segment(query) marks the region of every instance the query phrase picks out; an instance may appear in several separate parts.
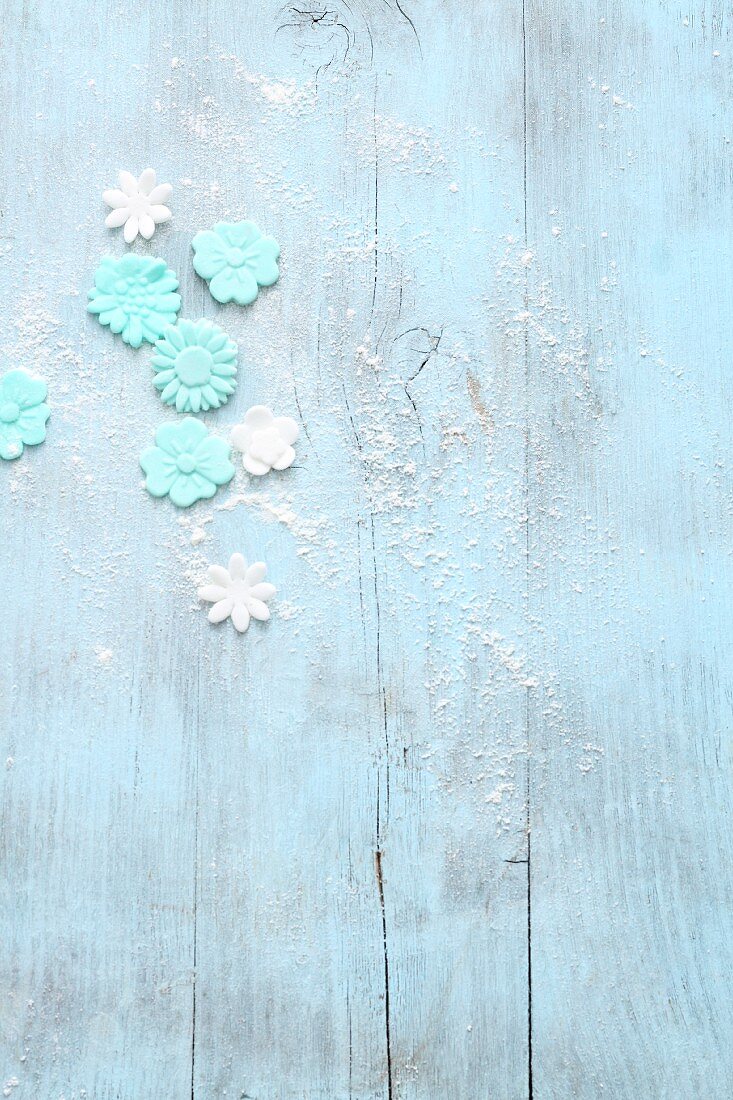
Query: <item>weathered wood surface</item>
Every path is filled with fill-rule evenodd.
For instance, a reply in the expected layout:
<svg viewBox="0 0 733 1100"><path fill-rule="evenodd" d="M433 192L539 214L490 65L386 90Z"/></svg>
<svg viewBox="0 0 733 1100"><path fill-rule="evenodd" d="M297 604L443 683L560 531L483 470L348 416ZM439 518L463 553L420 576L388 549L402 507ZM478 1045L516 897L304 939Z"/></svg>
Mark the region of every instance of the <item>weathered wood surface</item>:
<svg viewBox="0 0 733 1100"><path fill-rule="evenodd" d="M733 1093L730 595L731 138L730 15L716 4L511 0L455 5L435 0L82 5L8 2L2 19L1 355L48 378L53 412L47 443L0 469L2 857L0 1087L21 1100L346 1100L568 1100L723 1097ZM184 316L215 318L241 345L241 385L228 407L204 419L224 433L260 400L303 422L296 467L256 482L240 471L230 489L184 513L144 494L137 458L160 422L174 417L152 389L148 351L130 351L83 311L98 258L125 246L104 228L100 194L122 166L138 172L149 163L174 184L174 220L141 249L164 257L181 277ZM191 268L190 237L218 219L250 216L282 243L282 279L248 310L218 306ZM206 564L237 551L267 560L280 595L271 623L242 636L209 625L194 596Z"/></svg>

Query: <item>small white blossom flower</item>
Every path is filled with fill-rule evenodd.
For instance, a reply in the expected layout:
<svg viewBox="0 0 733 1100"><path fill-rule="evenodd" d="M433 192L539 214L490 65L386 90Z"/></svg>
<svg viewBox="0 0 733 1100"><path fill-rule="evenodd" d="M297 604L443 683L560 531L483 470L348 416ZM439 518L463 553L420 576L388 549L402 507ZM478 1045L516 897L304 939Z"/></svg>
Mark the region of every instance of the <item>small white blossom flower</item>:
<svg viewBox="0 0 733 1100"><path fill-rule="evenodd" d="M230 617L237 631L246 632L251 618L263 621L270 619L270 611L266 604L276 593L276 587L264 580L267 570L265 563L257 562L248 567L244 557L238 552L230 557L228 569L217 565L209 566L207 574L209 583L198 590L198 599L214 604L207 613L210 623L219 623Z"/></svg>
<svg viewBox="0 0 733 1100"><path fill-rule="evenodd" d="M116 228L124 225L124 239L129 244L135 240L139 232L147 240L153 236L156 224L163 223L171 218L171 212L165 204L172 194L172 186L168 183L156 185L156 173L152 168L146 168L137 181L131 173L124 171L119 172L120 189L104 190L103 197L105 203L112 208L105 221L107 228Z"/></svg>
<svg viewBox="0 0 733 1100"><path fill-rule="evenodd" d="M297 439L299 434L299 427L293 419L288 417L275 417L269 407L258 405L250 408L246 414L243 423L233 429L231 439L233 446L243 453L243 466L252 475L263 475L274 469L281 471L291 466L295 458L295 452L292 445Z"/></svg>

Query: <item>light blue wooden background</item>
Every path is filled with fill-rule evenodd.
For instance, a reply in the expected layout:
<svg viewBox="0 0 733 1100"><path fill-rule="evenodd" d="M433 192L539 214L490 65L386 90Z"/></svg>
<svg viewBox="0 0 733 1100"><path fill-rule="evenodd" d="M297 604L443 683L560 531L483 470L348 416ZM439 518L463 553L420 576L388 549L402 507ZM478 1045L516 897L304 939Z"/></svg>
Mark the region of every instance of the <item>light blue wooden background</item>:
<svg viewBox="0 0 733 1100"><path fill-rule="evenodd" d="M2 870L0 1086L14 1100L521 1100L690 1100L733 1096L733 920L731 728L733 262L731 8L715 0L336 0L234 4L5 1L1 26L0 350L6 362L46 376L53 408L47 443L0 469ZM181 276L184 316L216 318L241 345L242 383L230 405L206 421L224 432L261 400L304 424L296 468L254 483L240 470L231 490L183 514L142 492L137 457L163 419L146 350L131 351L83 312L98 257L125 247L103 224L102 188L149 164L174 185L174 221L136 249L163 256ZM190 237L218 219L250 216L282 242L282 280L249 310L217 306L190 267ZM267 560L280 596L272 622L243 636L209 625L194 596L206 564L238 551Z"/></svg>

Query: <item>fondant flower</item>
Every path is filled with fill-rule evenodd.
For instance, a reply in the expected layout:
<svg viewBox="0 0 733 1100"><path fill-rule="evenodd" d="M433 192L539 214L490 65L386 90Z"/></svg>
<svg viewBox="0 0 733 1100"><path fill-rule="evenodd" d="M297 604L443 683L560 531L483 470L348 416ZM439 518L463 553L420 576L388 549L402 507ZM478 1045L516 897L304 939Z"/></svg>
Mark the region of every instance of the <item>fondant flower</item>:
<svg viewBox="0 0 733 1100"><path fill-rule="evenodd" d="M243 453L243 465L248 472L255 475L264 475L272 469L283 470L291 466L295 458L295 452L292 445L299 436L299 427L291 417L275 417L267 406L259 405L250 408L245 415L244 422L233 429L230 439L235 448Z"/></svg>
<svg viewBox="0 0 733 1100"><path fill-rule="evenodd" d="M106 216L105 225L109 228L116 228L124 225L124 239L129 244L135 240L139 232L143 238L149 239L153 236L156 224L163 223L171 218L171 212L165 204L172 194L172 187L168 183L156 185L156 172L150 168L143 171L137 181L131 173L124 171L119 172L120 189L112 189L103 191L103 200L113 210Z"/></svg>
<svg viewBox="0 0 733 1100"><path fill-rule="evenodd" d="M162 259L127 254L121 258L105 257L95 272L95 287L89 291L88 311L97 315L101 325L108 325L113 333L121 334L123 341L136 348L145 340L152 343L161 336L167 325L174 323L181 304L180 294L175 293L178 287L178 279Z"/></svg>
<svg viewBox="0 0 733 1100"><path fill-rule="evenodd" d="M210 434L203 422L191 417L187 417L181 421L160 425L155 436L156 445L145 450L140 457L140 464L146 475L145 487L154 498L167 496L179 507L187 507L199 500L213 497L218 487L229 482L236 472L230 461L230 447L225 441Z"/></svg>
<svg viewBox="0 0 733 1100"><path fill-rule="evenodd" d="M210 623L219 623L230 617L237 631L245 633L252 618L265 622L271 617L266 602L276 594L276 587L264 580L267 570L265 563L258 562L248 567L244 557L238 552L230 557L228 569L217 565L210 566L207 575L209 583L198 590L198 599L214 604L207 613Z"/></svg>
<svg viewBox="0 0 733 1100"><path fill-rule="evenodd" d="M279 277L277 261L279 254L279 246L273 238L263 237L254 223L247 221L236 223L218 223L210 230L198 232L191 241L194 252L193 267L200 276L210 282L210 291L213 297L221 303L235 302L241 305L250 304L257 298L259 286L272 286Z"/></svg>
<svg viewBox="0 0 733 1100"><path fill-rule="evenodd" d="M47 394L47 386L45 382L21 369L15 369L8 372L0 381L0 458L7 460L18 458L22 453L25 445L38 445L46 439L46 424L51 412L45 401Z"/></svg>
<svg viewBox="0 0 733 1100"><path fill-rule="evenodd" d="M182 320L175 326L168 326L156 344L157 351L151 362L157 374L153 384L161 391L161 399L181 412L198 412L217 408L226 403L236 387L236 345L217 325L205 320L197 322Z"/></svg>

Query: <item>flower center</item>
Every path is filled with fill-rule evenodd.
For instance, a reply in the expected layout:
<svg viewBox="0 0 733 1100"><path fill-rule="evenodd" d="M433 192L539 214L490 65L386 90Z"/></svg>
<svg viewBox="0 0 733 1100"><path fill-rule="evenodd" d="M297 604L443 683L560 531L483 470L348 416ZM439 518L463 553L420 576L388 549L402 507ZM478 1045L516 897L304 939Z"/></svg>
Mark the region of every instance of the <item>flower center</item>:
<svg viewBox="0 0 733 1100"><path fill-rule="evenodd" d="M244 265L246 261L246 255L242 249L236 247L228 250L227 255L227 261L229 265L234 268L238 268Z"/></svg>
<svg viewBox="0 0 733 1100"><path fill-rule="evenodd" d="M12 401L8 401L0 405L0 421L3 423L10 424L15 422L18 418L20 414L20 409L18 404Z"/></svg>
<svg viewBox="0 0 733 1100"><path fill-rule="evenodd" d="M272 466L285 452L287 447L276 426L256 431L253 434L249 450L252 456Z"/></svg>
<svg viewBox="0 0 733 1100"><path fill-rule="evenodd" d="M184 452L177 457L177 467L180 472L186 475L192 474L196 467L196 461L194 455L188 452Z"/></svg>
<svg viewBox="0 0 733 1100"><path fill-rule="evenodd" d="M245 603L249 593L249 586L245 580L240 578L232 581L229 586L229 595L237 603Z"/></svg>
<svg viewBox="0 0 733 1100"><path fill-rule="evenodd" d="M189 387L205 385L210 379L213 362L211 354L203 347L191 346L184 349L177 357L175 367L178 377L183 384Z"/></svg>

